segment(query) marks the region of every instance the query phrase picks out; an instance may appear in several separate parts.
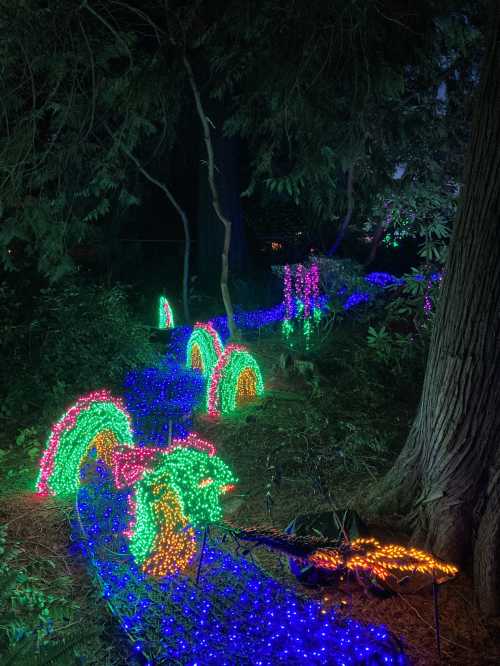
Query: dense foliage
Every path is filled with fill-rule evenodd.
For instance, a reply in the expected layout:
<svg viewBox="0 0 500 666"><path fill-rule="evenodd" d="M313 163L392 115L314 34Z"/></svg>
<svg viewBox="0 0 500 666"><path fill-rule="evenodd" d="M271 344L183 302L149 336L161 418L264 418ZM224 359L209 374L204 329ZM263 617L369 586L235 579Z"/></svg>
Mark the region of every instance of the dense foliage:
<svg viewBox="0 0 500 666"><path fill-rule="evenodd" d="M5 351L0 370L0 383L8 389L0 408L0 417L7 426L21 422L32 426L35 414L45 424L58 416L65 404L82 393L105 386L120 387L126 371L139 365L150 363L157 358L148 341L148 332L131 314L125 289L119 286L108 288L74 281L56 286L43 288L32 298L28 291L35 288L32 282L12 288L3 282L0 292L1 334Z"/></svg>

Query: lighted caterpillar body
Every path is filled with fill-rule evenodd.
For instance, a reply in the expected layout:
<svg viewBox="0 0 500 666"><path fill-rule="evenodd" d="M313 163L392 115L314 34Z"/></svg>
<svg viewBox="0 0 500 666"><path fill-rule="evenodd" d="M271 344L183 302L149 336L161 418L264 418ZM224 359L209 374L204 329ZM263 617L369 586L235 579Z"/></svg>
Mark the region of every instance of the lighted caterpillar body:
<svg viewBox="0 0 500 666"><path fill-rule="evenodd" d="M229 413L258 397L262 396L264 392L264 385L261 372L257 362L244 346L232 343L224 348L219 335L211 323L196 323L187 344L186 366L191 368L199 370L207 380L206 407L208 415L214 417Z"/></svg>
<svg viewBox="0 0 500 666"><path fill-rule="evenodd" d="M111 473L116 490L129 489L129 524L124 533L129 541L129 550L144 572L155 577L186 571L197 553L196 530L221 521L222 514L221 497L235 486L237 479L223 460L217 456L215 446L192 433L185 439L174 439L168 448L138 447L133 444L130 418L121 401L103 389L80 398L54 426L41 461L37 490L39 494L65 496L77 494L80 483L80 468L92 453ZM393 578L422 575L441 580L454 576L458 569L422 551L397 545L383 545L374 539L359 539L329 547L320 539L303 541L272 529L236 529L239 538L262 543L274 549L283 551L303 564L325 570L368 574L383 582ZM228 355L241 352L237 347L227 346Z"/></svg>
<svg viewBox="0 0 500 666"><path fill-rule="evenodd" d="M195 528L203 527L220 519L222 515L220 497L233 488L237 480L229 468L216 453L214 445L191 433L185 440L175 439L167 449L136 447L133 442L130 419L121 400L104 390L92 393L79 399L54 426L41 462L37 490L40 495L68 496L76 494L80 483L80 470L82 465L94 451L97 459L111 470L116 490L130 488L129 503L130 522L126 531L132 556L147 574L161 576L184 570L192 561L196 552Z"/></svg>

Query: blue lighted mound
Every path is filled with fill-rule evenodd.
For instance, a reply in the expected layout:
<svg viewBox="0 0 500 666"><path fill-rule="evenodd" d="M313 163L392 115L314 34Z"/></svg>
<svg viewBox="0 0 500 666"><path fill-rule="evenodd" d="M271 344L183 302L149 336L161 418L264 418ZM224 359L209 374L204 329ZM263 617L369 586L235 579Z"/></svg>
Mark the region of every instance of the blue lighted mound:
<svg viewBox="0 0 500 666"><path fill-rule="evenodd" d="M325 611L318 602L304 599L265 574L253 563L228 551L222 544L210 538L203 557L198 585L187 576L170 576L157 581L147 578L138 570L129 553L126 539L122 533L126 526L127 491L114 491L106 470L97 466L98 475L92 474L80 489L78 497L79 520L74 525L74 534L79 547L90 563L102 592L131 642L133 651L148 664L180 664L192 666L273 666L277 664L338 665L370 666L408 663L399 645L385 628L341 619L332 610ZM88 473L84 468L82 478Z"/></svg>
<svg viewBox="0 0 500 666"><path fill-rule="evenodd" d="M168 445L169 431L169 422L172 422L172 436L182 438L187 436L192 424L191 416L193 411L204 399L205 383L199 372L183 367L173 360L165 359L158 367L135 370L128 373L124 382L124 396L127 409L132 416L134 440L139 446L150 444L161 447Z"/></svg>

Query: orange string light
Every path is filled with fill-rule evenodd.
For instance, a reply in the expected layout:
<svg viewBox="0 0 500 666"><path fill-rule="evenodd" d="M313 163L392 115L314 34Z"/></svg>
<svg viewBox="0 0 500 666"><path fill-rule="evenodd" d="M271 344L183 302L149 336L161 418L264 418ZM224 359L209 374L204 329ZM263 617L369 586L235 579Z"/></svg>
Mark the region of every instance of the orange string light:
<svg viewBox="0 0 500 666"><path fill-rule="evenodd" d="M111 467L113 459L113 454L118 444L118 441L113 431L109 430L103 430L96 435L89 444L89 449L95 448L98 459L103 461L107 466Z"/></svg>
<svg viewBox="0 0 500 666"><path fill-rule="evenodd" d="M403 574L418 574L430 575L439 581L454 576L458 573L458 568L452 564L441 561L425 551L394 544L382 544L374 538L361 538L353 541L345 547L342 551L330 548L319 548L308 558L308 562L320 568L331 570L342 568L352 571L362 571L371 573L381 580L386 580L391 576L397 576Z"/></svg>
<svg viewBox="0 0 500 666"><path fill-rule="evenodd" d="M254 371L252 368L246 367L240 374L237 381L236 396L236 401L238 406L241 406L248 402L250 402L255 399L257 392L257 379Z"/></svg>
<svg viewBox="0 0 500 666"><path fill-rule="evenodd" d="M199 344L193 344L191 355L191 367L194 369L198 369L202 372L204 371L203 362L201 354Z"/></svg>
<svg viewBox="0 0 500 666"><path fill-rule="evenodd" d="M153 553L143 564L143 571L149 575L159 577L184 571L192 560L196 552L195 534L193 528L188 527L187 519L182 512L177 494L171 487L163 483L153 485L152 492L160 498L153 504L153 510L161 527L154 544Z"/></svg>

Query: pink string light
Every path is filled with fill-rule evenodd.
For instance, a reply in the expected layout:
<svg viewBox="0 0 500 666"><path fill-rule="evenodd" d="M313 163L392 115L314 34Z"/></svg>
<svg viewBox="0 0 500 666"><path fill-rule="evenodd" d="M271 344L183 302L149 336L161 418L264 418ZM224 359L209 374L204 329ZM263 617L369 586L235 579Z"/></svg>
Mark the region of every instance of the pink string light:
<svg viewBox="0 0 500 666"><path fill-rule="evenodd" d="M142 478L143 474L151 469L150 463L154 461L157 455L167 455L180 448L189 448L201 451L212 457L216 455L217 450L214 444L207 440L203 439L195 433L190 433L185 439L173 438L171 445L165 448L152 447L148 447L129 449L120 448L113 451L113 474L115 485L119 490L132 485Z"/></svg>
<svg viewBox="0 0 500 666"><path fill-rule="evenodd" d="M123 401L119 398L113 397L107 389L102 389L90 393L80 398L63 416L52 428L48 444L44 452L40 462L40 472L37 487L37 492L41 495L50 495L50 490L48 481L54 470L55 460L56 455L62 435L76 426L78 416L94 402L109 402L113 404L127 415L127 418L130 423L130 418L126 411Z"/></svg>
<svg viewBox="0 0 500 666"><path fill-rule="evenodd" d="M299 264L296 269L295 276L295 294L298 299L302 301L304 300L305 289L306 273L304 266L301 264Z"/></svg>
<svg viewBox="0 0 500 666"><path fill-rule="evenodd" d="M293 305L292 282L292 274L290 265L285 265L284 270L284 293L285 315L285 319L290 320L293 315Z"/></svg>
<svg viewBox="0 0 500 666"><path fill-rule="evenodd" d="M169 453L178 448L192 448L207 453L211 457L215 456L217 452L216 446L211 442L201 438L197 433L191 433L184 439L175 438L170 446L163 451Z"/></svg>
<svg viewBox="0 0 500 666"><path fill-rule="evenodd" d="M196 329L202 329L206 331L211 337L213 341L216 354L220 357L223 351L220 338L213 325L211 322L203 323L205 322L196 322L193 328Z"/></svg>
<svg viewBox="0 0 500 666"><path fill-rule="evenodd" d="M147 448L136 448L125 450L115 450L113 456L113 475L116 488L121 489L129 486L135 483L143 476L144 472L150 470L149 464L154 460L159 453L164 453L164 450L157 448Z"/></svg>
<svg viewBox="0 0 500 666"><path fill-rule="evenodd" d="M311 290L313 302L312 303L313 308L319 307L319 297L320 293L319 286L320 276L318 264L315 261L311 266L308 272L308 276L311 284Z"/></svg>
<svg viewBox="0 0 500 666"><path fill-rule="evenodd" d="M231 343L226 348L223 355L219 357L219 359L212 373L208 394L208 398L207 411L209 416L216 417L220 415L220 411L218 405L217 393L222 376L223 376L225 367L231 359L231 353L234 351L246 351L246 348L242 345Z"/></svg>

